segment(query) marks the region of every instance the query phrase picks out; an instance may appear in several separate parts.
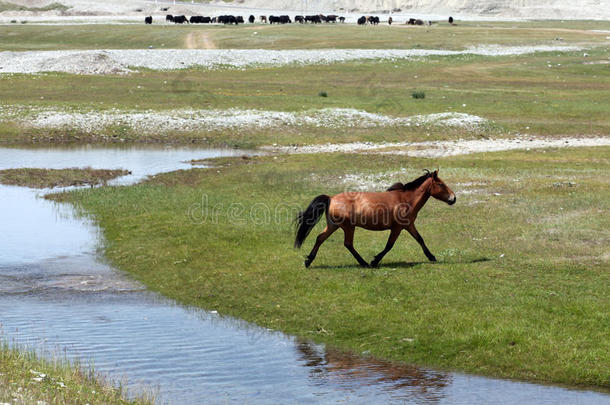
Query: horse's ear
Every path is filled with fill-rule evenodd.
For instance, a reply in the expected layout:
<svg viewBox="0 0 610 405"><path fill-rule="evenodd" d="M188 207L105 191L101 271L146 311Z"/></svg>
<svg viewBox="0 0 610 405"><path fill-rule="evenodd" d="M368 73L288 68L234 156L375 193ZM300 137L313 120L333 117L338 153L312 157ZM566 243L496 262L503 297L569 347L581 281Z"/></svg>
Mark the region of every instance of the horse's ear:
<svg viewBox="0 0 610 405"><path fill-rule="evenodd" d="M432 173L432 174L434 178L437 178L438 173L438 169L436 170Z"/></svg>

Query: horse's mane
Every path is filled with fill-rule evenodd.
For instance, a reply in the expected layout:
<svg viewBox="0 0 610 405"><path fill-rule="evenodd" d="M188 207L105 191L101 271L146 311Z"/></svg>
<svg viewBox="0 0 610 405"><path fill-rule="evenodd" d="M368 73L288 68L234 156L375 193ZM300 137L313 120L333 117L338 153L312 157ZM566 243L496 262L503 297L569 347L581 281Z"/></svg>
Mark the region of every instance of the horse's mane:
<svg viewBox="0 0 610 405"><path fill-rule="evenodd" d="M425 180L432 176L432 173L428 172L427 173L406 184L399 182L392 184L386 191L392 191L397 190L401 191L414 190L421 186Z"/></svg>

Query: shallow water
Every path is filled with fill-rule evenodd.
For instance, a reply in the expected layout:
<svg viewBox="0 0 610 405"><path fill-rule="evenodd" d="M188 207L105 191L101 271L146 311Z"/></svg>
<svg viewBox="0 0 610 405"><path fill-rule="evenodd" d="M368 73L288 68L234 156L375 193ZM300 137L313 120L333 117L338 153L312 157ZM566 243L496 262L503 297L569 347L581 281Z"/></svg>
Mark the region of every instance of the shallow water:
<svg viewBox="0 0 610 405"><path fill-rule="evenodd" d="M610 396L600 393L485 378L397 365L344 353L210 312L180 306L146 290L123 274L99 261L96 254L100 234L90 219L75 216L69 205L55 203L39 198L40 191L16 187L0 186L0 321L5 339L49 353L58 353L92 362L96 370L125 383L132 390L157 390L158 403L270 403L525 403L610 403ZM120 184L136 181L149 174L191 167L183 162L191 159L243 153L230 150L135 148L54 148L50 149L0 149L0 169L14 167L69 167L126 168L133 174L116 182Z"/></svg>

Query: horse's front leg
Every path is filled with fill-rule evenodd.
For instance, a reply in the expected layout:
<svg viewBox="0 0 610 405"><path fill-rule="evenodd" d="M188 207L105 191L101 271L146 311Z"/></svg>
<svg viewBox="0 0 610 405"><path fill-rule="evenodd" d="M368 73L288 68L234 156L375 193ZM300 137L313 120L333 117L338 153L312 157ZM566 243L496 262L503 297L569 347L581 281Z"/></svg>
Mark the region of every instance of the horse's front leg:
<svg viewBox="0 0 610 405"><path fill-rule="evenodd" d="M406 228L407 230L420 245L422 247L423 251L429 260L433 262L437 261L434 255L430 252L421 236L418 232L413 223L410 223Z"/></svg>
<svg viewBox="0 0 610 405"><path fill-rule="evenodd" d="M392 249L394 244L401 232L401 227L396 227L392 229L389 237L385 247L378 255L376 255L371 263L371 267L377 267L379 263L388 252Z"/></svg>

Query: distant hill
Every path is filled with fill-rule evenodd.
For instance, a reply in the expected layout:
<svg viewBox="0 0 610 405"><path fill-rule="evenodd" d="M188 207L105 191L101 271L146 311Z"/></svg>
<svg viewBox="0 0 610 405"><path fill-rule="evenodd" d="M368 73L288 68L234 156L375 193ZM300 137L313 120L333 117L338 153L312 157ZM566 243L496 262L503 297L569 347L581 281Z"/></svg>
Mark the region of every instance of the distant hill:
<svg viewBox="0 0 610 405"><path fill-rule="evenodd" d="M301 10L307 3L307 10L328 10L348 12L386 12L440 15L449 15L453 14L467 16L543 19L585 19L610 20L610 0L461 0L298 0L243 0L239 2L246 6L292 10Z"/></svg>
<svg viewBox="0 0 610 405"><path fill-rule="evenodd" d="M171 13L191 15L197 13L217 14L221 12L248 14L267 14L284 11L288 14L313 13L333 13L351 16L350 22L354 22L358 15L366 13L391 13L401 16L415 16L427 20L445 20L450 15L458 18L539 19L590 19L610 21L610 0L231 0L177 0L175 5L172 0L90 0L0 0L0 16L35 16L68 15L85 16L161 14L161 8L169 7Z"/></svg>

